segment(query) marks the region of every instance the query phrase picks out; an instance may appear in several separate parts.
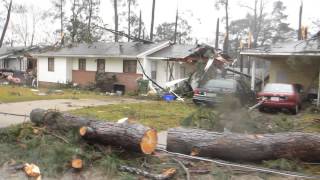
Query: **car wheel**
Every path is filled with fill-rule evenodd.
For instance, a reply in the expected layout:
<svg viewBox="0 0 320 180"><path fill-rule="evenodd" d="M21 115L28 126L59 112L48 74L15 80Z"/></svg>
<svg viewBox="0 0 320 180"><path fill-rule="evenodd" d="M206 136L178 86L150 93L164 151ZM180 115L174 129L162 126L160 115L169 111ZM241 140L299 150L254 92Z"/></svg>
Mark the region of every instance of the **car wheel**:
<svg viewBox="0 0 320 180"><path fill-rule="evenodd" d="M295 115L299 113L299 105L297 105L292 109L292 113Z"/></svg>

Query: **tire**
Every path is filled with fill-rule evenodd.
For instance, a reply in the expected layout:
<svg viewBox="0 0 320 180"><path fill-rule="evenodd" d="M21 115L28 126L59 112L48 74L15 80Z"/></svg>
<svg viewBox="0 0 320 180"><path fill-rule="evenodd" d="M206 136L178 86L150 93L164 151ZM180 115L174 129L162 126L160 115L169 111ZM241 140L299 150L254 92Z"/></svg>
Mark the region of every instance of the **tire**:
<svg viewBox="0 0 320 180"><path fill-rule="evenodd" d="M295 115L299 113L299 105L295 105L295 106L292 110L292 114Z"/></svg>

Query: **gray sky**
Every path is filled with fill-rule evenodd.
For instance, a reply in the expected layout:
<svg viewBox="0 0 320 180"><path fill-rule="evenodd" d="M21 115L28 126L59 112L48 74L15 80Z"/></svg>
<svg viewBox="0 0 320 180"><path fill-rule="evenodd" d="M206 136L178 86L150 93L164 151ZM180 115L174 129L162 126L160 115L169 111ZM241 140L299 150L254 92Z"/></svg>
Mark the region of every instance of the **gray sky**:
<svg viewBox="0 0 320 180"><path fill-rule="evenodd" d="M181 14L186 18L193 29L192 36L198 39L202 42L212 42L214 39L216 20L219 16L221 18L225 15L223 10L218 11L214 8L214 0L157 0L156 3L155 27L162 22L173 22L175 18L176 8L178 7ZM318 9L320 6L320 0L304 0L303 25L308 25L312 32L315 32L320 27L314 27L312 22L318 18ZM230 6L230 21L244 17L249 9L240 7L240 4L245 4L252 7L254 0L229 0ZM288 16L288 21L291 25L292 28L297 29L298 23L298 13L301 0L282 0L287 8L286 13ZM110 24L110 28L113 28L113 7L110 0L101 0L101 5L100 14L105 24ZM138 0L139 7L133 11L138 12L141 8L143 15L143 19L149 32L149 28L151 19L151 12L152 0ZM15 2L28 4L34 6L36 10L47 10L52 6L50 0L14 0ZM44 37L49 37L51 28L47 28L53 25L51 22L47 24L42 24L38 31L46 31ZM272 5L275 0L265 0L269 2L267 11L271 12ZM220 31L224 31L224 25L222 25ZM12 20L15 21L17 17L13 17ZM67 11L71 8L65 7Z"/></svg>

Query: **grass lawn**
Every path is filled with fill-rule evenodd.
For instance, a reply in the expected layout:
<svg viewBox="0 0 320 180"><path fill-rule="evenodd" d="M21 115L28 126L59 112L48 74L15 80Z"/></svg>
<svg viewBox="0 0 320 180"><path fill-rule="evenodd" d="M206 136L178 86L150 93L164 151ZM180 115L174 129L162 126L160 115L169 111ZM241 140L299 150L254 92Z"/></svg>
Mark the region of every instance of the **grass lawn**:
<svg viewBox="0 0 320 180"><path fill-rule="evenodd" d="M32 93L31 88L22 87L18 86L0 86L0 102L13 102L28 101L37 100L58 99L73 99L94 98L107 98L107 96L103 96L98 93L86 91L82 91L69 89L62 89L64 93L55 93L54 94L53 89L39 89L39 92L33 92ZM46 93L46 95L38 95L38 93Z"/></svg>
<svg viewBox="0 0 320 180"><path fill-rule="evenodd" d="M112 121L116 121L124 117L128 117L130 121L137 122L145 125L151 127L155 128L159 131L162 130L166 130L167 128L179 126L181 120L188 116L198 108L192 104L188 104L180 102L173 102L169 103L162 101L153 101L155 102L150 102L135 104L124 104L110 105L95 107L89 107L71 111L72 114L100 119L105 120Z"/></svg>

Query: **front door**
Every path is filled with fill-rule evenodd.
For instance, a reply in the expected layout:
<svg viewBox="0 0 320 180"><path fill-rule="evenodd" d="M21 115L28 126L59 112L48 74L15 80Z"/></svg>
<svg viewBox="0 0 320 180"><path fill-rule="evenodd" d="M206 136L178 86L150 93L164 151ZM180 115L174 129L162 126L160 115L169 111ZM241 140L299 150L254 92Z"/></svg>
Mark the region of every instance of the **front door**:
<svg viewBox="0 0 320 180"><path fill-rule="evenodd" d="M97 72L101 73L105 72L105 59L97 59Z"/></svg>

